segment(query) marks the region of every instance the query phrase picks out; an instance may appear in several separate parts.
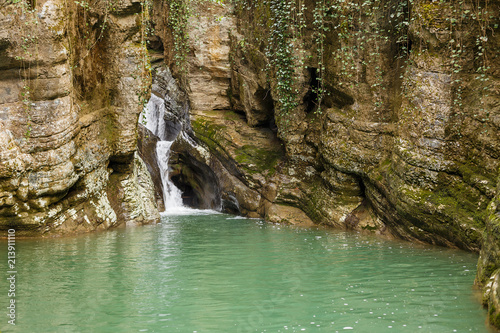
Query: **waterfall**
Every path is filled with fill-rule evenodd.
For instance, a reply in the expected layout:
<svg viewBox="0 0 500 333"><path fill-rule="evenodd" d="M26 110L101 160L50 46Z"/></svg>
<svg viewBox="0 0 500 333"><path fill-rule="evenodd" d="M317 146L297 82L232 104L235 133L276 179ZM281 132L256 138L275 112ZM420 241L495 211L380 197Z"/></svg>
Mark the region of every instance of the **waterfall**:
<svg viewBox="0 0 500 333"><path fill-rule="evenodd" d="M141 114L138 120L143 123L145 127L149 130L161 140L165 142L165 121L164 117L165 113L165 107L163 99L160 98L153 94L151 94L150 100Z"/></svg>
<svg viewBox="0 0 500 333"><path fill-rule="evenodd" d="M169 169L168 165L170 154L170 148L173 142L174 141L158 141L157 143L156 150L158 165L160 169L162 182L163 194L165 205L165 210L171 210L183 207L182 194L180 190L169 180Z"/></svg>
<svg viewBox="0 0 500 333"><path fill-rule="evenodd" d="M165 208L165 212L181 212L186 209L183 205L182 194L180 190L169 180L169 168L170 148L173 142L174 141L166 141L165 124L165 107L163 99L162 99L151 93L151 97L147 105L139 117L139 122L143 123L143 125L161 140L157 142L156 149L157 162L161 173L163 196Z"/></svg>

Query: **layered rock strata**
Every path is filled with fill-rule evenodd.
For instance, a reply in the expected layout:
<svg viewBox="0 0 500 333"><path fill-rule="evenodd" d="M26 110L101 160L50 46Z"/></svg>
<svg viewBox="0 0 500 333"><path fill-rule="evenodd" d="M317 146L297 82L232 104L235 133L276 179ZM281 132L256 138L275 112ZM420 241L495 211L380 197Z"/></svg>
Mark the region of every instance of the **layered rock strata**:
<svg viewBox="0 0 500 333"><path fill-rule="evenodd" d="M159 216L151 195L152 183L143 163L135 153L137 120L141 108L137 95L147 94L149 85L143 59L146 51L141 41L141 31L138 16L142 11L141 2L121 1L112 6L105 1L92 3L49 0L33 2L1 2L0 18L0 175L1 179L0 224L3 228L16 228L19 235L37 235L49 233L70 233L109 228L125 223L147 223L157 221Z"/></svg>
<svg viewBox="0 0 500 333"><path fill-rule="evenodd" d="M154 59L158 60L157 87L152 88L170 110L166 119L171 139L176 138L171 174L197 207L222 208L230 211L284 223L315 223L480 252L477 282L484 289L491 322L499 326L498 184L500 149L500 59L497 52L500 47L499 1L331 1L326 8L320 2L306 0L301 7L288 2L238 0L233 7L212 2L196 2L185 32L190 38L185 63L175 61L171 4L154 0L151 12L156 35L149 37ZM137 118L150 86L145 46L148 14L141 2L126 0L117 2L64 2L59 0L14 2L0 1L0 223L4 228L15 227L24 234L83 231L110 228L126 221L145 223L158 219L145 166L136 155ZM145 157L155 140L146 136L141 143Z"/></svg>
<svg viewBox="0 0 500 333"><path fill-rule="evenodd" d="M303 8L277 1L262 2L235 1L234 11L225 7L196 13L193 26L202 25L215 11L226 22L236 22L233 27L218 27L226 36L190 31L197 38L191 42L188 63L190 83L185 85L193 110L191 117L195 143L177 145L177 153L209 166L216 176L225 208L250 216L267 217L270 221L317 223L415 241L481 252L477 283L485 289L485 304L489 304L491 322L498 324L498 199L500 86L499 31L500 3L496 1L477 2L413 1L410 5L395 1L331 1L327 8L314 1L305 1ZM223 57L222 67L212 71L204 65L213 54ZM227 86L230 111L224 111L228 105L220 101ZM167 60L173 56L165 49ZM165 46L173 41L164 39Z"/></svg>

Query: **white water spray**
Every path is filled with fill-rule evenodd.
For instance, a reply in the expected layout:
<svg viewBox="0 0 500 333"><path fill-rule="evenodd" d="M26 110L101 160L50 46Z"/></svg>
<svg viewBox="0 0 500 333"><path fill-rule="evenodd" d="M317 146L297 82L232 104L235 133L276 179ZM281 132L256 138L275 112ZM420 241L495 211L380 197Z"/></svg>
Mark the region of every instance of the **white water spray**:
<svg viewBox="0 0 500 333"><path fill-rule="evenodd" d="M158 141L156 148L157 159L161 174L164 202L166 211L179 210L179 208L183 208L182 192L170 181L169 176L169 168L168 164L170 156L170 148L173 142L174 141Z"/></svg>
<svg viewBox="0 0 500 333"><path fill-rule="evenodd" d="M152 93L150 99L148 102L145 109L144 109L139 118L139 121L144 124L146 128L152 132L155 135L161 139L159 140L165 141L165 122L164 118L165 112L164 100L160 98L153 94Z"/></svg>
<svg viewBox="0 0 500 333"><path fill-rule="evenodd" d="M169 168L170 148L173 142L174 141L166 141L165 124L164 116L165 114L164 100L151 93L151 97L145 109L141 114L139 119L145 126L149 130L161 140L157 142L156 151L157 161L161 174L164 204L166 213L182 214L184 211L189 209L183 205L182 194L180 190L169 180Z"/></svg>

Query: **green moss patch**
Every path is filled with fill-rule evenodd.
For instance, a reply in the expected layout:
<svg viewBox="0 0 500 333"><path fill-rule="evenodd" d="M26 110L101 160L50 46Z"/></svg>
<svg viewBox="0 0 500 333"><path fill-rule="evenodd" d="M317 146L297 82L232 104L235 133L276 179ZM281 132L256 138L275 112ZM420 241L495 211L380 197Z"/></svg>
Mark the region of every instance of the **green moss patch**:
<svg viewBox="0 0 500 333"><path fill-rule="evenodd" d="M267 171L271 174L275 172L275 168L278 162L283 155L280 150L276 150L261 148L255 146L249 145L245 145L240 147L235 150L235 160L240 164L246 167L249 171L262 173Z"/></svg>

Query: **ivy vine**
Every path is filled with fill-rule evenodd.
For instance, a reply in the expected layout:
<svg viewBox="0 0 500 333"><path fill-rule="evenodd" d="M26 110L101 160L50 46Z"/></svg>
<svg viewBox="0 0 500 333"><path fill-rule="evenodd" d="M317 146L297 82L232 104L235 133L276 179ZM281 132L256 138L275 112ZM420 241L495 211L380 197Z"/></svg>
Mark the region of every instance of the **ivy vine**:
<svg viewBox="0 0 500 333"><path fill-rule="evenodd" d="M189 50L189 44L188 25L190 14L190 10L188 2L190 0L173 0L168 3L169 11L168 23L171 30L173 41L173 57L174 63L181 75L186 75L188 70L187 67L187 57Z"/></svg>
<svg viewBox="0 0 500 333"><path fill-rule="evenodd" d="M233 0L237 15L245 18L242 29L250 33L245 34L245 43L256 45L266 45L266 56L269 62L266 70L275 87L274 95L277 101L277 110L280 115L287 115L298 106L296 83L297 76L307 65L317 69L317 86L313 88L317 98L318 112L325 96L329 93L326 83L347 94L356 94L355 90L361 83L369 86L372 96L374 111L381 114L394 106L385 103L387 97L388 79L394 70L402 80L407 75L406 68L417 66L434 55L428 40L433 38L447 45L449 54L444 54L441 70L452 75L453 105L457 110L463 108L464 74L475 74L475 78L482 83L483 97L487 97L491 87L488 82L492 71L491 64L492 51L487 49L489 39L500 23L493 13L498 13L498 3L494 9L490 0L437 0L433 1L415 0L392 1L388 0L315 0L309 3L308 12L312 14L312 18L303 14L306 8L303 2L296 0ZM312 33L314 48L308 61L302 63L298 52L310 36L302 36L306 25ZM388 68L386 58L390 56L389 47L395 52L393 62L396 68ZM481 110L487 117L488 111L485 105L481 105ZM407 88L400 86L402 94L407 94ZM441 44L439 52L444 52ZM488 118L481 117L482 122Z"/></svg>
<svg viewBox="0 0 500 333"><path fill-rule="evenodd" d="M274 73L276 80L276 92L279 105L279 112L283 115L287 115L298 106L298 102L296 98L297 90L295 87L295 66L293 54L293 46L290 42L292 36L290 28L292 8L292 2L288 0L270 0L270 10L271 12L270 23L273 28L270 31L265 53L269 60L269 69Z"/></svg>

